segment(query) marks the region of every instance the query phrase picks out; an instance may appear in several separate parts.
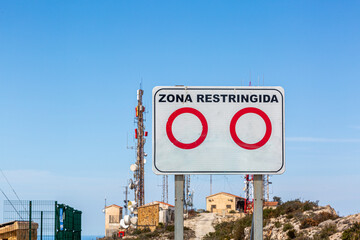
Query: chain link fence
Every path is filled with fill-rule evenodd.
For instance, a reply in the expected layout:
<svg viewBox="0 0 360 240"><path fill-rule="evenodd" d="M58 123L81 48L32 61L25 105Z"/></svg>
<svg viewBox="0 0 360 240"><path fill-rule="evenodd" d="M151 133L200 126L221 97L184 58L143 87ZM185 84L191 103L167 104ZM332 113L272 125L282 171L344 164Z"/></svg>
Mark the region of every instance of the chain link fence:
<svg viewBox="0 0 360 240"><path fill-rule="evenodd" d="M32 240L81 240L81 212L63 204L59 204L55 201L36 200L34 201L13 201L5 200L4 203L3 220L3 224L0 224L0 239Z"/></svg>

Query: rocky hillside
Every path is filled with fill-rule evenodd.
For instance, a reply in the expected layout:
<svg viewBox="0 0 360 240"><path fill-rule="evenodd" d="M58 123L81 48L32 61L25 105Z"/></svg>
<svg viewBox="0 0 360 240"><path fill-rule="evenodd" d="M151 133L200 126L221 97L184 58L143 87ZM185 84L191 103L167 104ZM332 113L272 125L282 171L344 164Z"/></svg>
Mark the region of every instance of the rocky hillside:
<svg viewBox="0 0 360 240"><path fill-rule="evenodd" d="M342 218L338 217L334 209L329 206L324 207L317 207L312 210L305 211L301 214L294 216L288 214L273 218L268 219L266 226L264 228L264 239L299 239L325 239L336 240L341 239L345 230L349 230L355 223L360 222L360 214L352 215ZM247 236L249 236L250 228L246 228L245 231ZM353 239L360 239L359 235L358 238ZM244 239L250 239L248 237Z"/></svg>
<svg viewBox="0 0 360 240"><path fill-rule="evenodd" d="M283 203L276 209L264 209L264 240L282 240L286 239L307 240L318 240L325 239L336 240L340 239L349 240L356 240L360 239L360 214L357 214L344 217L339 217L334 209L329 206L318 206L317 202L294 200ZM251 216L247 216L235 221L222 221L217 220L218 223L214 226L215 231L206 235L204 239L234 239L238 240L243 239L250 239L251 223Z"/></svg>

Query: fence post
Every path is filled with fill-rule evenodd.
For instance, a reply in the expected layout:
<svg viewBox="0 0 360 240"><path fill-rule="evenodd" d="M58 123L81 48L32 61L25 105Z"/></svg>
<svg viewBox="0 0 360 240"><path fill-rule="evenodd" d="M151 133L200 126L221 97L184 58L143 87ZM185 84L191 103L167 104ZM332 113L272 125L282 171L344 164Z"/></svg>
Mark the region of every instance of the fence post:
<svg viewBox="0 0 360 240"><path fill-rule="evenodd" d="M54 230L55 228L54 232L55 230L54 234L54 238L55 240L59 239L57 237L57 229L58 223L57 225L59 218L58 219L57 205L57 201L55 201L55 215L54 219L55 217L54 222L55 226Z"/></svg>
<svg viewBox="0 0 360 240"><path fill-rule="evenodd" d="M31 223L32 219L31 221L32 215L32 201L29 201L29 240L31 240Z"/></svg>
<svg viewBox="0 0 360 240"><path fill-rule="evenodd" d="M40 240L44 239L43 238L43 211L41 211L41 221L40 236Z"/></svg>

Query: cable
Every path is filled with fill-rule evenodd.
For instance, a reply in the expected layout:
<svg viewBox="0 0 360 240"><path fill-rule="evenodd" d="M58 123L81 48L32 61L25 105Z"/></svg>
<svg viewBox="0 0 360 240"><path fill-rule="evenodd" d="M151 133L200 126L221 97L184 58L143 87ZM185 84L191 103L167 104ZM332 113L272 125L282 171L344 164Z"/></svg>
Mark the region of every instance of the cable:
<svg viewBox="0 0 360 240"><path fill-rule="evenodd" d="M0 171L10 187L19 201L22 207L24 208L25 212L27 212L27 211L19 197L16 192L12 186L4 173L0 167Z"/></svg>
<svg viewBox="0 0 360 240"><path fill-rule="evenodd" d="M11 205L14 209L18 215L21 219L22 221L23 219L20 214L10 200L2 189L0 187L0 190Z"/></svg>

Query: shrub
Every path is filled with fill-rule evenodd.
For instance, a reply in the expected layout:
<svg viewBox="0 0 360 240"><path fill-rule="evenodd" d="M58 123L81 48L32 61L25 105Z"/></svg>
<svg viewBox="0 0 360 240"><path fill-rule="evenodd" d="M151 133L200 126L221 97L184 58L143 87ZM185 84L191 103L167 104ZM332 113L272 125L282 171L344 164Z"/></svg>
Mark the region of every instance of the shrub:
<svg viewBox="0 0 360 240"><path fill-rule="evenodd" d="M231 239L232 237L232 233L234 228L235 222L224 222L218 224L213 228L215 228L215 232L208 233L208 234L204 236L204 239L212 240L215 239Z"/></svg>
<svg viewBox="0 0 360 240"><path fill-rule="evenodd" d="M303 214L304 209L312 209L318 206L318 201L314 202L310 201L301 202L298 198L294 200L288 201L280 205L275 209L264 209L263 211L263 215L264 219L276 218L282 215L286 215L286 218L289 219L295 217L299 219ZM280 200L281 202L281 199L277 199L275 200Z"/></svg>
<svg viewBox="0 0 360 240"><path fill-rule="evenodd" d="M313 240L328 240L330 236L337 232L337 229L335 224L329 224L322 228L320 232L314 235Z"/></svg>
<svg viewBox="0 0 360 240"><path fill-rule="evenodd" d="M354 223L351 228L348 229L344 231L341 237L342 240L355 240L360 239L360 223Z"/></svg>
<svg viewBox="0 0 360 240"><path fill-rule="evenodd" d="M235 210L231 210L230 212L229 210L229 213L233 213L232 214L237 212Z"/></svg>
<svg viewBox="0 0 360 240"><path fill-rule="evenodd" d="M338 216L328 212L320 212L319 214L314 217L314 219L318 221L319 223L330 219L333 220L337 218L338 218Z"/></svg>
<svg viewBox="0 0 360 240"><path fill-rule="evenodd" d="M292 229L287 232L287 237L288 235L289 239L294 239L296 237L296 233L295 229Z"/></svg>
<svg viewBox="0 0 360 240"><path fill-rule="evenodd" d="M281 223L278 221L277 220L274 224L274 225L276 228L280 228L281 227Z"/></svg>
<svg viewBox="0 0 360 240"><path fill-rule="evenodd" d="M174 230L174 225L168 225L165 227L165 231L173 232Z"/></svg>
<svg viewBox="0 0 360 240"><path fill-rule="evenodd" d="M143 233L147 233L152 231L147 227L144 228L138 228L133 230L132 233L134 235L139 235Z"/></svg>
<svg viewBox="0 0 360 240"><path fill-rule="evenodd" d="M188 211L188 217L191 218L197 216L198 213L193 209L192 209Z"/></svg>
<svg viewBox="0 0 360 240"><path fill-rule="evenodd" d="M303 229L314 226L316 226L320 223L318 221L311 218L306 218L301 221L300 229Z"/></svg>
<svg viewBox="0 0 360 240"><path fill-rule="evenodd" d="M305 201L302 208L303 208L303 211L313 210L314 208L318 206L318 202L320 201L312 202L308 200L309 201Z"/></svg>
<svg viewBox="0 0 360 240"><path fill-rule="evenodd" d="M283 230L285 232L290 229L293 229L294 228L292 224L290 223L286 223L285 225L284 223Z"/></svg>
<svg viewBox="0 0 360 240"><path fill-rule="evenodd" d="M154 239L154 238L159 236L159 233L157 232L149 232L151 233L146 233L143 237L142 235L142 239Z"/></svg>
<svg viewBox="0 0 360 240"><path fill-rule="evenodd" d="M252 223L252 215L247 215L247 216L237 221L235 225L234 232L234 239L236 240L240 240L245 238L245 235L244 231L246 227L250 227Z"/></svg>
<svg viewBox="0 0 360 240"><path fill-rule="evenodd" d="M276 209L264 209L263 212L263 219L267 219L274 218L278 217L279 215L276 211Z"/></svg>
<svg viewBox="0 0 360 240"><path fill-rule="evenodd" d="M303 229L314 226L318 226L321 222L331 219L333 220L337 218L339 216L326 212L322 212L318 214L312 217L313 218L308 217L302 220L301 223L300 228Z"/></svg>

